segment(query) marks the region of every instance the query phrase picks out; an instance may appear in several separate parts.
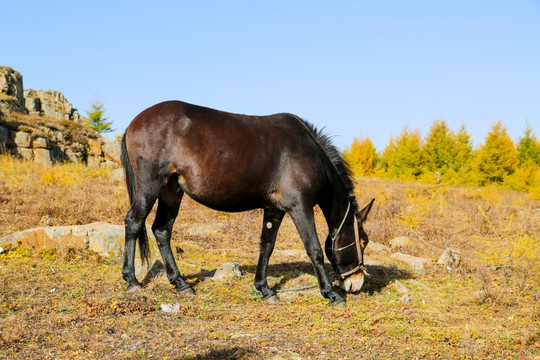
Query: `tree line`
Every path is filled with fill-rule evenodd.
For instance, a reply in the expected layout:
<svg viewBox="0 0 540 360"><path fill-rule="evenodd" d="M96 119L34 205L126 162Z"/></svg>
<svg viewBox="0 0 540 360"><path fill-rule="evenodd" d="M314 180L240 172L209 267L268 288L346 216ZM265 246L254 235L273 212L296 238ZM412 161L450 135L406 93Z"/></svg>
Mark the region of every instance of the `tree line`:
<svg viewBox="0 0 540 360"><path fill-rule="evenodd" d="M354 174L358 176L374 176L404 180L417 180L430 183L442 183L454 185L467 185L484 186L490 184L499 184L514 190L529 192L540 198L540 142L528 123L522 135L516 144L509 136L506 128L500 120L493 124L481 145L475 148L464 124L455 132L450 129L445 120L434 120L426 137L422 137L418 130L412 130L405 126L397 136L392 136L382 153L377 151L369 137L355 138L351 145L345 147L343 154L344 158L349 164Z"/></svg>

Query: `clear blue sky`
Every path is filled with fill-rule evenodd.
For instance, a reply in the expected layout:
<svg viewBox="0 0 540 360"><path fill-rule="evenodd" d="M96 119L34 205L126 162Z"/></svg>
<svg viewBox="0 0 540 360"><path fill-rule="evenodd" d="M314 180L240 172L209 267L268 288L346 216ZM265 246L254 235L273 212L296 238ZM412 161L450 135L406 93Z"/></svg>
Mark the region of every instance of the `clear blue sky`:
<svg viewBox="0 0 540 360"><path fill-rule="evenodd" d="M158 102L175 99L233 112L261 115L278 112L292 112L328 131L340 148L350 143L354 136L369 136L380 151L405 126L427 133L433 120L444 118L454 131L464 122L476 145L482 142L491 124L501 118L515 141L522 135L527 119L540 138L540 1L316 1L153 1L26 1L3 1L0 8L3 33L0 52L0 64L10 66L23 74L25 88L60 90L82 114L97 94L104 101L107 112L119 135L139 112Z"/></svg>

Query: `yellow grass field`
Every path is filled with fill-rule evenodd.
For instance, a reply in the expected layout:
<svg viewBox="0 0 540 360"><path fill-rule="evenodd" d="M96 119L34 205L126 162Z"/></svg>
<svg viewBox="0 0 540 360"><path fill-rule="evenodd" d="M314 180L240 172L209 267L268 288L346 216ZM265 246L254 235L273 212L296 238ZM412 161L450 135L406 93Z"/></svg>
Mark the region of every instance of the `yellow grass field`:
<svg viewBox="0 0 540 360"><path fill-rule="evenodd" d="M400 251L437 260L444 249L450 248L462 254L462 265L450 270L434 265L423 271L411 271L409 266L390 259L393 250L378 252L368 249L365 259L378 262L359 293L346 295L348 307L344 309L331 308L316 288L297 292L281 292L279 304L270 305L250 296L258 257L258 239L262 223L262 211L229 214L211 210L185 198L175 225L172 243L180 269L197 293L192 297L178 297L164 276L155 279L138 294L125 293L126 284L121 277L121 263L79 250L57 251L6 247L0 258L0 359L442 359L540 359L540 210L540 202L526 194L492 187L464 188L367 178L358 178L356 194L361 205L376 197L366 229L371 241L386 245L397 236L409 236L413 245ZM67 164L47 168L1 155L0 160L0 237L14 232L39 226L42 218L47 215L55 225L87 224L98 220L121 225L128 208L127 194L124 184L112 180L110 170ZM285 217L269 269L270 284L281 290L316 284L311 265L303 252L302 244L290 219ZM243 276L221 282L208 279L210 272L226 262L238 262L243 268ZM222 230L204 235L190 235L188 228L208 224L222 225ZM325 239L327 231L321 212L316 211L319 237ZM178 304L179 312L162 312L161 304Z"/></svg>

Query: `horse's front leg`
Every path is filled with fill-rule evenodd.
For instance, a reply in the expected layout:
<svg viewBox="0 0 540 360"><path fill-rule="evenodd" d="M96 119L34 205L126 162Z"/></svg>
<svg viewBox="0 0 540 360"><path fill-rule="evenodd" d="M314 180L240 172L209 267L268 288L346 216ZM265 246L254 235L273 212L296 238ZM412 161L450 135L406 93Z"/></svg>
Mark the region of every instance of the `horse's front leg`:
<svg viewBox="0 0 540 360"><path fill-rule="evenodd" d="M194 294L194 290L185 280L182 276L178 268L171 249L170 241L174 222L176 218L182 198L184 192L177 192L167 184L160 192L156 214L152 230L157 241L159 250L161 254L165 267L167 276L170 283L175 286L177 291L181 294L186 295Z"/></svg>
<svg viewBox="0 0 540 360"><path fill-rule="evenodd" d="M255 288L262 293L262 300L271 303L273 303L279 300L275 292L268 287L267 278L267 274L269 259L273 251L278 231L285 213L283 211L272 209L265 209L264 211L262 231L260 241L260 253L255 278Z"/></svg>
<svg viewBox="0 0 540 360"><path fill-rule="evenodd" d="M319 242L316 230L314 218L313 208L307 205L299 203L288 211L295 224L302 240L307 253L311 261L318 279L319 287L322 295L330 300L330 305L335 306L342 307L346 306L345 300L335 292L331 282L324 266L324 258L323 251Z"/></svg>

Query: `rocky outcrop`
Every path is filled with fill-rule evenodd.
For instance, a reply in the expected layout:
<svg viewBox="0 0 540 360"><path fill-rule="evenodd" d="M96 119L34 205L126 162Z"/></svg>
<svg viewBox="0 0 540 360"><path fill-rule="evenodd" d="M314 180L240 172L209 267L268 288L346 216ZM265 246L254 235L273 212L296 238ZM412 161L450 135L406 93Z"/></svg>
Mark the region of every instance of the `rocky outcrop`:
<svg viewBox="0 0 540 360"><path fill-rule="evenodd" d="M85 120L65 97L62 92L50 90L41 90L25 89L24 92L25 107L29 114L34 115L51 117L57 119L71 120L79 122Z"/></svg>
<svg viewBox="0 0 540 360"><path fill-rule="evenodd" d="M90 166L103 166L116 167L120 162L120 145L117 140L105 139L100 135L91 130L80 127L75 130L49 124L38 124L37 126L21 125L17 121L4 123L0 122L0 153L8 153L28 161L33 161L48 165L58 162L86 163Z"/></svg>
<svg viewBox="0 0 540 360"><path fill-rule="evenodd" d="M10 113L14 111L25 112L25 103L23 91L23 84L22 75L18 72L9 67L4 66L0 66L0 112L5 113Z"/></svg>
<svg viewBox="0 0 540 360"><path fill-rule="evenodd" d="M9 114L13 112L27 113L32 115L45 116L56 119L71 120L79 122L85 120L65 97L62 92L50 90L36 90L23 88L23 79L21 74L9 67L0 65L0 113Z"/></svg>
<svg viewBox="0 0 540 360"><path fill-rule="evenodd" d="M91 166L105 166L116 167L120 162L120 146L117 140L104 138L98 133L82 125L86 121L65 97L61 92L49 90L45 91L28 89L24 90L23 85L22 75L16 71L8 67L0 65L0 153L10 153L24 160L35 161L47 165L59 162L85 163Z"/></svg>

